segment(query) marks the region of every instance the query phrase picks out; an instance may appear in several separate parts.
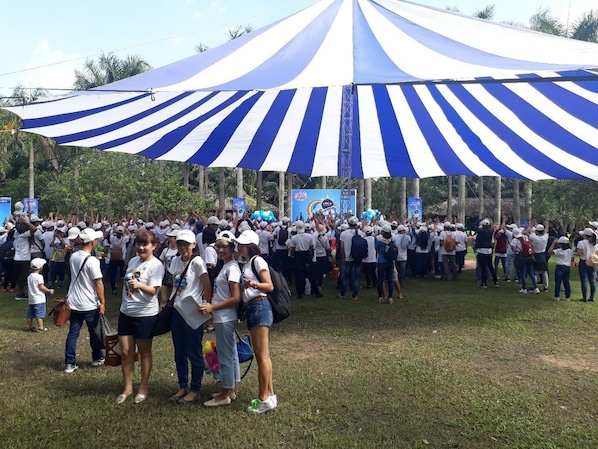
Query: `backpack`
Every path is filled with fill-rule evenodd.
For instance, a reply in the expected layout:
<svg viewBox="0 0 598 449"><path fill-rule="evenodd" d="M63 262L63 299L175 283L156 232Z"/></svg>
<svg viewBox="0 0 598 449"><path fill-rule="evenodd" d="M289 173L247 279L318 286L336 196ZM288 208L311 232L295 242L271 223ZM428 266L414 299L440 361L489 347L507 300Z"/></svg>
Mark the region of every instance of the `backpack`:
<svg viewBox="0 0 598 449"><path fill-rule="evenodd" d="M277 243L281 246L286 246L286 243L288 239L289 234L288 232L288 228L280 228L278 236Z"/></svg>
<svg viewBox="0 0 598 449"><path fill-rule="evenodd" d="M266 294L272 307L273 317L273 322L277 323L289 317L291 313L291 293L287 282L284 276L277 271L270 269L270 276L275 290ZM257 279L261 280L255 266L255 255L251 260L251 267L253 272Z"/></svg>
<svg viewBox="0 0 598 449"><path fill-rule="evenodd" d="M13 245L14 239L10 238L9 238L1 245L0 246L0 259L10 259L14 258L15 252L14 243Z"/></svg>
<svg viewBox="0 0 598 449"><path fill-rule="evenodd" d="M365 238L358 234L358 230L356 228L355 233L352 237L351 242L351 247L350 256L355 262L360 262L368 256L368 246L367 241Z"/></svg>
<svg viewBox="0 0 598 449"><path fill-rule="evenodd" d="M521 244L522 248L521 253L524 258L533 258L535 255L535 251L533 245L533 244L530 240L526 240L522 239Z"/></svg>
<svg viewBox="0 0 598 449"><path fill-rule="evenodd" d="M391 239L390 244L386 244L386 246L383 254L385 259L388 261L396 261L396 260L398 256L398 249L397 247Z"/></svg>
<svg viewBox="0 0 598 449"><path fill-rule="evenodd" d="M444 240L444 247L445 251L450 252L455 251L456 249L456 241L452 235L451 234L447 234Z"/></svg>

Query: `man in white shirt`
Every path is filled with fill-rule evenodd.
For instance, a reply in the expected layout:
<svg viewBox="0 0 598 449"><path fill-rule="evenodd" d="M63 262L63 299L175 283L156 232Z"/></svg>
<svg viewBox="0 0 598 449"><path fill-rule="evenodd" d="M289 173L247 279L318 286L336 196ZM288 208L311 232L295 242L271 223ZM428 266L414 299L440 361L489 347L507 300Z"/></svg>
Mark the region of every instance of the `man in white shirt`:
<svg viewBox="0 0 598 449"><path fill-rule="evenodd" d="M100 316L105 313L105 305L104 288L99 260L91 254L98 245L98 239L103 238L103 233L86 227L79 235L83 245L82 249L72 254L70 262L71 281L68 292L68 303L71 309L69 331L65 346L65 372L71 374L78 368L76 357L76 349L78 340L83 322L87 325L90 337L90 344L92 351L92 367L100 367L105 361L102 349L103 344L95 338L94 329L98 323Z"/></svg>
<svg viewBox="0 0 598 449"><path fill-rule="evenodd" d="M355 216L351 216L348 220L349 229L342 231L340 238L340 252L342 263L342 278L340 287L340 293L336 298L344 299L347 289L350 287L352 291L352 300L359 300L358 296L360 284L361 261L354 261L351 255L352 239L355 234L365 238L365 234L359 229L359 219Z"/></svg>
<svg viewBox="0 0 598 449"><path fill-rule="evenodd" d="M305 232L306 226L303 221L296 221L295 226L297 233L291 236L288 242L288 246L294 261L295 277L295 284L298 298L302 298L305 293L306 279L308 277L313 293L318 297L322 296L317 285L317 281L314 270L312 269L313 251L314 247L312 234Z"/></svg>

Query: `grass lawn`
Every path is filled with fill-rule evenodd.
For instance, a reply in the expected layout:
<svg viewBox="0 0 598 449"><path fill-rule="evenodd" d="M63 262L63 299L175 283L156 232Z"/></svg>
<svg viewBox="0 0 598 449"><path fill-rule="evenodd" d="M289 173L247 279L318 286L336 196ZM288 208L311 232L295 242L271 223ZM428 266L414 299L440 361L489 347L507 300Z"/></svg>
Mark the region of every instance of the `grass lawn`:
<svg viewBox="0 0 598 449"><path fill-rule="evenodd" d="M0 293L0 401L1 405L0 448L14 448L247 448L251 447L316 448L598 448L598 359L596 345L597 303L555 302L551 293L520 295L516 283L502 283L500 289L476 287L472 270L465 271L457 282L407 280L404 300L390 304L378 304L376 290L361 290L361 301L337 300L333 280L328 280L324 299L295 299L293 316L271 330L271 349L279 409L262 416L252 416L244 410L258 392L255 366L237 388L239 399L230 406L207 410L200 405L180 406L166 400L177 388L170 335L154 339L154 364L148 401L137 405L130 400L119 406L114 402L122 387L120 367L92 368L86 330L79 341L79 370L70 375L62 373L66 330L45 322L51 331L41 335L25 332L26 301L15 301L12 294ZM120 299L108 294L108 316L115 327ZM202 396L207 400L219 387L211 376L205 376ZM577 270L572 270L573 299L581 298Z"/></svg>

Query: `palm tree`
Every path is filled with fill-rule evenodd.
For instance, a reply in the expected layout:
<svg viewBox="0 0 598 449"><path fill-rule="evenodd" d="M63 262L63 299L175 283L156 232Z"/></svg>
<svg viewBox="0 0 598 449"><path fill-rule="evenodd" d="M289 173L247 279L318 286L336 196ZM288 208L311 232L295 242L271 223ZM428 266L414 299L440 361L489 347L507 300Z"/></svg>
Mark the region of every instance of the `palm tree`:
<svg viewBox="0 0 598 449"><path fill-rule="evenodd" d="M121 59L112 53L102 53L99 57L97 62L90 59L86 61L83 70L75 70L75 81L73 85L74 89L79 90L87 90L101 86L145 72L152 69L151 65L142 58L136 55L129 55L125 59Z"/></svg>
<svg viewBox="0 0 598 449"><path fill-rule="evenodd" d="M494 16L495 12L495 5L489 5L484 8L480 10L473 13L473 16L481 19L488 20L492 20Z"/></svg>
<svg viewBox="0 0 598 449"><path fill-rule="evenodd" d="M530 24L529 28L533 30L549 34L560 36L565 36L566 32L565 28L558 20L558 19L550 15L550 9L546 8L547 9L539 9L538 12L531 17L529 23Z"/></svg>
<svg viewBox="0 0 598 449"><path fill-rule="evenodd" d="M583 15L574 25L573 30L571 33L571 38L589 42L598 42L598 10L594 11L592 10Z"/></svg>

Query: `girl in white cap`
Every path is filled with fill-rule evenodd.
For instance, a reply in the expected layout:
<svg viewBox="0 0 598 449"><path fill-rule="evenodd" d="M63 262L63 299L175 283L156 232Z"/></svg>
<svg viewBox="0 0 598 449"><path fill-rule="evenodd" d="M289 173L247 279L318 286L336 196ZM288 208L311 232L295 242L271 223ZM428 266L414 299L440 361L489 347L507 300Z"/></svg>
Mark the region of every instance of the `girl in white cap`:
<svg viewBox="0 0 598 449"><path fill-rule="evenodd" d="M40 272L46 263L45 259L39 258L35 258L30 261L31 272L27 279L28 291L28 301L29 305L27 315L27 321L30 332L44 332L49 330L44 325L43 319L46 315L46 293L54 294L54 290L50 289L45 286L44 279ZM36 320L37 328L32 324L34 319Z"/></svg>
<svg viewBox="0 0 598 449"><path fill-rule="evenodd" d="M563 236L554 240L548 250L549 254L555 254L556 258L555 276L554 280L555 286L554 300L560 300L560 291L561 283L563 284L565 291L565 301L569 301L571 296L570 279L570 269L571 263L574 258L568 237Z"/></svg>

